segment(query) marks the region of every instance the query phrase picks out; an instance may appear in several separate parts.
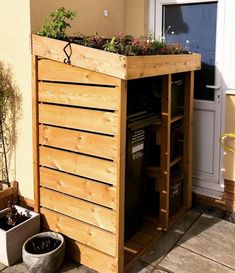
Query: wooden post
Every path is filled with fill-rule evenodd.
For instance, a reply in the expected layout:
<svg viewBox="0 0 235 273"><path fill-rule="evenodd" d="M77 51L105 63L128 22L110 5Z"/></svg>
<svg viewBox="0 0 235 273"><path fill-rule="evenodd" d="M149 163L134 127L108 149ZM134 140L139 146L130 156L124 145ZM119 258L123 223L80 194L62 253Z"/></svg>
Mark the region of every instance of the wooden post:
<svg viewBox="0 0 235 273"><path fill-rule="evenodd" d="M18 202L18 183L15 181L14 180L11 184L11 186L13 189L13 202Z"/></svg>
<svg viewBox="0 0 235 273"><path fill-rule="evenodd" d="M162 77L162 117L161 152L161 175L160 198L160 223L162 227L167 229L169 224L169 203L170 173L170 132L171 110L171 84L172 78L171 74Z"/></svg>
<svg viewBox="0 0 235 273"><path fill-rule="evenodd" d="M116 255L118 263L117 266L117 273L123 273L124 269L124 201L125 195L124 197L125 189L125 166L126 144L126 131L127 99L127 81L121 80L120 88L119 93L120 94L118 112L118 123L117 146L117 188L116 195L117 193L116 201L117 199L116 218L116 222L117 226L116 233Z"/></svg>
<svg viewBox="0 0 235 273"><path fill-rule="evenodd" d="M193 106L194 84L194 71L189 72L185 73L185 88L184 92L185 96L185 103L184 124L184 131L185 129L184 136L184 181L184 204L186 208L187 209L191 208L192 204L192 136L193 138L192 131L192 126Z"/></svg>
<svg viewBox="0 0 235 273"><path fill-rule="evenodd" d="M38 72L37 74L38 61L37 56L33 55L32 58L32 110L32 119L33 125L32 123L33 133L33 155L34 185L34 210L38 213L40 209L40 205L39 196L40 196L39 189L40 186L39 181L39 168L38 147L39 149L38 132Z"/></svg>

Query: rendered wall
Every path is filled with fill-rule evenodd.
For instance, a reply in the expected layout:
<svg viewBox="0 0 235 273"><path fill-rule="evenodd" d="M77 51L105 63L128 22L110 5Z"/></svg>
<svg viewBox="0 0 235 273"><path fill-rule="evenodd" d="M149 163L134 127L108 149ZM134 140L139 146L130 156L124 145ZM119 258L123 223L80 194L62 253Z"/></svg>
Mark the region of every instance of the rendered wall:
<svg viewBox="0 0 235 273"><path fill-rule="evenodd" d="M11 180L17 180L20 185L20 193L25 196L31 198L33 197L33 190L32 145L32 126L31 115L32 117L31 108L31 70L30 25L30 8L28 0L21 0L19 5L19 0L1 0L0 16L1 20L0 29L0 35L1 39L0 44L0 61L5 63L5 65L10 67L12 74L12 76L21 93L23 98L22 105L22 117L18 125L18 141L15 154L12 158L10 168Z"/></svg>
<svg viewBox="0 0 235 273"><path fill-rule="evenodd" d="M89 35L97 31L100 35L104 35L110 37L117 33L125 30L125 16L124 11L125 7L124 0L115 1L117 0L65 0L41 0L39 1L35 0L31 0L31 13L32 31L34 32L38 31L46 16L52 11L62 6L68 9L77 10L77 16L72 23L72 28L70 32L72 34L78 31L84 34ZM108 10L108 16L104 16L104 10Z"/></svg>
<svg viewBox="0 0 235 273"><path fill-rule="evenodd" d="M136 1L131 0L127 0L125 1L126 5L125 7L126 23L126 32L135 36L139 36L148 35L149 29L148 23L149 21L149 0L134 0Z"/></svg>

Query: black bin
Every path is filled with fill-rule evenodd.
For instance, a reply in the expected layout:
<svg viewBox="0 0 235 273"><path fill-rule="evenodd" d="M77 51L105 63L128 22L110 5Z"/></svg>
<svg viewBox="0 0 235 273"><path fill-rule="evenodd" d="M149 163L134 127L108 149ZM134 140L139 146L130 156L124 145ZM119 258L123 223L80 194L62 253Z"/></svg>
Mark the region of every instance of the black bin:
<svg viewBox="0 0 235 273"><path fill-rule="evenodd" d="M150 127L159 117L151 113L148 113L143 111L131 115L127 117L127 130L126 153L126 166L125 189L125 240L127 240L133 235L141 228L143 220L144 202L144 184L146 175L145 174L145 164L146 160L149 130Z"/></svg>

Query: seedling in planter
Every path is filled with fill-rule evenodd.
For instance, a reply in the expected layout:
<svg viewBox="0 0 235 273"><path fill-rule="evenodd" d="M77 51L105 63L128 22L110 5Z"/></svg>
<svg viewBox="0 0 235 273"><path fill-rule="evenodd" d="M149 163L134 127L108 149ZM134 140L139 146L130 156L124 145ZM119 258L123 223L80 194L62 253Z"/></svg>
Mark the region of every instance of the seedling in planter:
<svg viewBox="0 0 235 273"><path fill-rule="evenodd" d="M17 210L14 205L11 201L8 201L7 214L7 224L13 226L15 226L20 216Z"/></svg>
<svg viewBox="0 0 235 273"><path fill-rule="evenodd" d="M30 218L30 215L26 214L19 213L16 208L14 204L10 201L8 201L8 204L6 214L2 217L0 219L0 228L6 231L14 227Z"/></svg>

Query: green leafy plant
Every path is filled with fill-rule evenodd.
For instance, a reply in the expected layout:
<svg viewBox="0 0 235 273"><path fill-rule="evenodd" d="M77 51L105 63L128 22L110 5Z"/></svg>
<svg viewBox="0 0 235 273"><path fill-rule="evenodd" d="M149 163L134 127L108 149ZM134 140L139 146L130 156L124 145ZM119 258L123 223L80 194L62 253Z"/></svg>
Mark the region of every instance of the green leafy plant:
<svg viewBox="0 0 235 273"><path fill-rule="evenodd" d="M46 20L41 29L37 34L48 37L53 38L69 41L77 44L94 48L100 49L111 52L129 56L136 55L146 55L169 54L183 54L188 53L186 49L180 44L167 44L163 41L159 41L151 37L143 37L137 38L131 35L125 34L121 32L110 39L104 37L96 33L90 36L82 35L84 34L79 33L72 38L66 35L66 29L72 26L66 20L73 20L76 15L76 12L71 10L66 11L64 7L62 7L53 12L46 19Z"/></svg>
<svg viewBox="0 0 235 273"><path fill-rule="evenodd" d="M44 36L52 38L65 40L68 39L66 32L67 28L70 28L71 26L68 20L73 20L76 16L76 11L70 10L66 10L63 6L50 14L46 19L44 24L42 25L41 30L36 33L39 35Z"/></svg>
<svg viewBox="0 0 235 273"><path fill-rule="evenodd" d="M151 37L138 37L138 38L122 33L120 33L116 36L115 36L104 45L104 50L124 55L142 55L177 54L183 54L188 53L182 45L178 44L167 44L164 42L156 40Z"/></svg>

